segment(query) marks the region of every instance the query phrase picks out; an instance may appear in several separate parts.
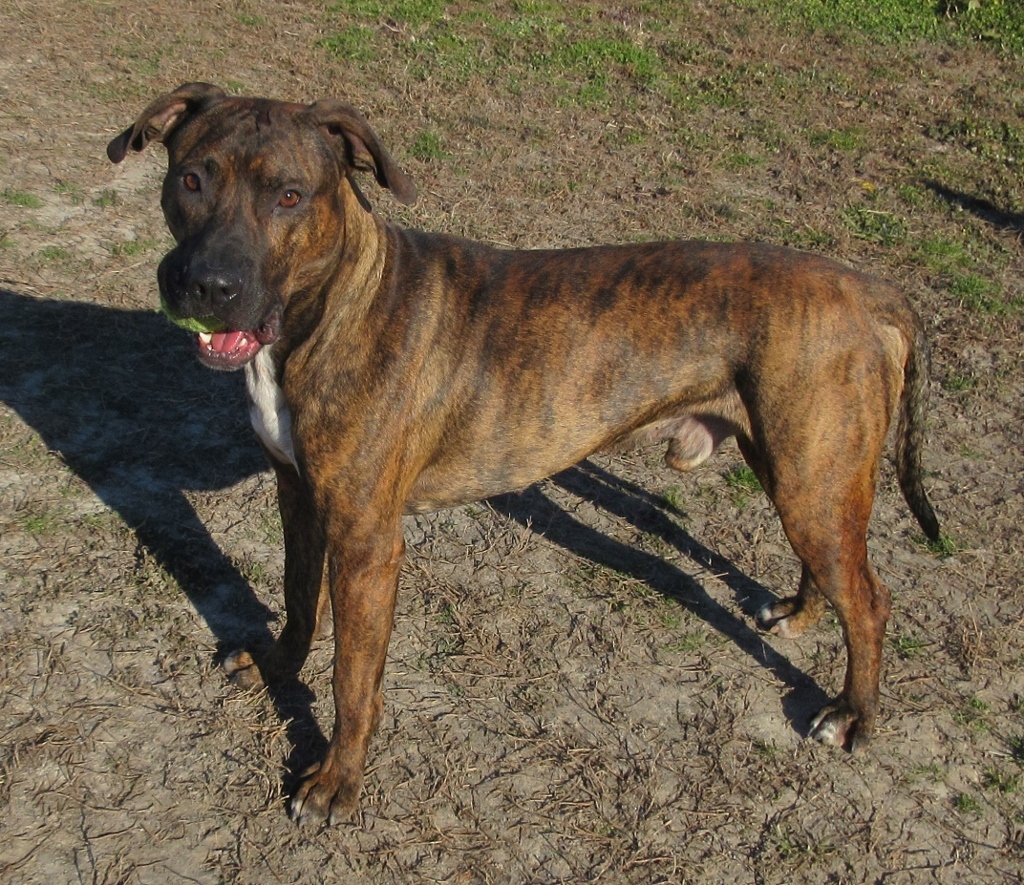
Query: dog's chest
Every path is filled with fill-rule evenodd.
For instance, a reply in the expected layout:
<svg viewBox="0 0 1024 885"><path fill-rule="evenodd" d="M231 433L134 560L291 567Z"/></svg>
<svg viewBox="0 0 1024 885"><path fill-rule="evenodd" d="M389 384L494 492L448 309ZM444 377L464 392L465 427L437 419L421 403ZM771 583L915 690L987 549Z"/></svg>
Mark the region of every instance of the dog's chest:
<svg viewBox="0 0 1024 885"><path fill-rule="evenodd" d="M268 348L263 348L245 368L247 389L250 402L250 418L253 428L263 443L275 458L298 468L291 435L291 416L281 388L277 382L275 367Z"/></svg>

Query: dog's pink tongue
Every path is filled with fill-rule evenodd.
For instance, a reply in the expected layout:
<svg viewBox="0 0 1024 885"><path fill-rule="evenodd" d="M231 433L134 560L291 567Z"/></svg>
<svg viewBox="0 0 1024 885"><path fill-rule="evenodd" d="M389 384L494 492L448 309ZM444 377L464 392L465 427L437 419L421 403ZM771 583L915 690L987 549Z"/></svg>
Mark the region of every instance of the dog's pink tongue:
<svg viewBox="0 0 1024 885"><path fill-rule="evenodd" d="M236 330L214 333L209 346L214 351L228 353L232 352L236 347L244 332Z"/></svg>

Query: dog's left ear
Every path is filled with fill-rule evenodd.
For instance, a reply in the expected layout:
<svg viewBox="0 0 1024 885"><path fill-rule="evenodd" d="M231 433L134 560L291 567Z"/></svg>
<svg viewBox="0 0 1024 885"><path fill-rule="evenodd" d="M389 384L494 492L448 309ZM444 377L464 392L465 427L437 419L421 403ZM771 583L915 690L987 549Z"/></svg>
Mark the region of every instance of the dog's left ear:
<svg viewBox="0 0 1024 885"><path fill-rule="evenodd" d="M412 180L395 162L380 142L376 134L359 111L349 104L335 99L329 99L316 102L306 108L305 113L314 124L327 130L329 134L343 140L346 161L350 167L372 172L380 185L391 190L396 199L407 205L415 204L417 197L417 190Z"/></svg>
<svg viewBox="0 0 1024 885"><path fill-rule="evenodd" d="M114 163L121 163L130 148L135 151L142 151L150 141L163 142L186 117L196 112L205 104L225 97L225 93L219 87L206 83L188 83L154 101L142 111L135 123L109 143L107 149L108 158Z"/></svg>

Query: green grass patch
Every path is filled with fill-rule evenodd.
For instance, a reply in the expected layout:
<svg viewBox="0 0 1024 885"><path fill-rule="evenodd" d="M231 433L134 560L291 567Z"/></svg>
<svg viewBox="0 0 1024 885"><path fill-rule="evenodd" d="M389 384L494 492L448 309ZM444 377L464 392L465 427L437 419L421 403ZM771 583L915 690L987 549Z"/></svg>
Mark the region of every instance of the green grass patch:
<svg viewBox="0 0 1024 885"><path fill-rule="evenodd" d="M744 152L738 152L727 155L722 161L721 165L728 169L735 170L740 170L762 165L764 161L761 159Z"/></svg>
<svg viewBox="0 0 1024 885"><path fill-rule="evenodd" d="M987 161L1019 166L1024 165L1024 125L1020 121L992 120L982 119L972 116L965 116L934 123L926 129L926 134L937 141L955 145L972 153Z"/></svg>
<svg viewBox="0 0 1024 885"><path fill-rule="evenodd" d="M863 36L886 43L904 44L921 39L958 42L980 40L997 45L1010 52L1024 54L1024 6L1014 0L776 0L770 6L755 0L741 0L747 8L764 11L781 24L799 24L811 30L846 34L852 37Z"/></svg>
<svg viewBox="0 0 1024 885"><path fill-rule="evenodd" d="M930 642L911 636L901 635L893 638L892 643L900 659L908 660L919 657L922 652L932 644Z"/></svg>
<svg viewBox="0 0 1024 885"><path fill-rule="evenodd" d="M635 88L650 88L660 76L662 61L657 52L592 22L580 23L573 11L551 3L513 3L514 16L479 5L452 9L434 0L409 0L389 3L346 0L331 5L330 12L348 17L346 26L318 41L318 45L342 60L367 61L393 54L404 57L410 77L457 85L475 78L509 81L513 93L526 93L540 82L560 92L562 104L597 105L607 103L614 83L618 94L621 83L628 82ZM380 40L381 25L415 27L416 40ZM566 39L571 34L580 35L579 39Z"/></svg>
<svg viewBox="0 0 1024 885"><path fill-rule="evenodd" d="M742 66L741 68L704 76L694 76L687 74L677 77L669 95L674 105L685 111L704 105L725 109L741 106L744 100L744 89L748 81Z"/></svg>
<svg viewBox="0 0 1024 885"><path fill-rule="evenodd" d="M950 28L937 12L934 0L777 0L771 6L772 15L784 23L797 23L815 31L859 33L889 42L905 42L911 39L939 37ZM765 8L752 0L745 0L744 4L749 8Z"/></svg>
<svg viewBox="0 0 1024 885"><path fill-rule="evenodd" d="M449 602L445 601L441 603L437 615L437 619L440 624L448 626L452 626L457 624L457 620L454 608Z"/></svg>
<svg viewBox="0 0 1024 885"><path fill-rule="evenodd" d="M941 782L943 773L942 769L938 764L930 763L931 764L917 766L910 768L906 773L905 778L906 782L911 784L924 781L934 784Z"/></svg>
<svg viewBox="0 0 1024 885"><path fill-rule="evenodd" d="M915 250L915 258L924 266L933 272L947 273L956 268L964 268L973 266L974 262L964 245L941 237L931 237L921 241Z"/></svg>
<svg viewBox="0 0 1024 885"><path fill-rule="evenodd" d="M36 195L31 193L10 189L6 189L0 194L0 198L5 204L22 208L38 209L44 205L42 200Z"/></svg>
<svg viewBox="0 0 1024 885"><path fill-rule="evenodd" d="M839 130L814 130L809 137L811 144L815 146L824 146L843 152L858 150L866 145L867 141L865 132L858 127L850 127Z"/></svg>
<svg viewBox="0 0 1024 885"><path fill-rule="evenodd" d="M977 732L988 731L989 725L985 715L990 711L988 705L979 698L973 697L959 709L955 712L953 718L958 724Z"/></svg>
<svg viewBox="0 0 1024 885"><path fill-rule="evenodd" d="M926 203L927 197L927 192L922 188L914 185L906 184L898 185L897 192L900 198L909 206L914 209L919 209Z"/></svg>
<svg viewBox="0 0 1024 885"><path fill-rule="evenodd" d="M561 11L563 4L552 2L549 0L512 0L511 5L512 10L520 16L536 16L545 17L552 16Z"/></svg>
<svg viewBox="0 0 1024 885"><path fill-rule="evenodd" d="M52 515L48 514L26 514L19 520L23 530L32 535L38 535L43 534L53 529L56 525L56 520Z"/></svg>
<svg viewBox="0 0 1024 885"><path fill-rule="evenodd" d="M590 79L601 77L609 65L616 65L629 77L641 86L650 86L661 67L661 61L657 53L626 40L605 38L592 38L572 42L554 53L553 59L555 67L582 72Z"/></svg>
<svg viewBox="0 0 1024 885"><path fill-rule="evenodd" d="M678 629L682 624L683 618L682 614L678 608L673 602L658 612L657 617L660 626L670 630Z"/></svg>
<svg viewBox="0 0 1024 885"><path fill-rule="evenodd" d="M68 198L73 205L82 205L85 201L85 196L81 187L77 185L64 182L57 182L54 186L53 190L57 194Z"/></svg>
<svg viewBox="0 0 1024 885"><path fill-rule="evenodd" d="M105 189L97 197L93 199L93 205L99 208L109 208L119 204L120 199L115 190Z"/></svg>
<svg viewBox="0 0 1024 885"><path fill-rule="evenodd" d="M829 231L822 231L805 224L795 225L786 219L772 218L772 226L778 231L775 235L780 243L802 249L816 251L826 251L835 244L835 238Z"/></svg>
<svg viewBox="0 0 1024 885"><path fill-rule="evenodd" d="M936 10L950 18L960 33L968 38L997 44L1007 51L1024 55L1024 6L1015 0L941 0L936 6Z"/></svg>
<svg viewBox="0 0 1024 885"><path fill-rule="evenodd" d="M679 639L668 643L665 646L666 651L687 654L692 654L701 650L707 643L708 637L704 631L699 631L686 634Z"/></svg>
<svg viewBox="0 0 1024 885"><path fill-rule="evenodd" d="M954 374L945 378L942 383L944 389L951 392L966 392L972 390L977 386L978 380L976 376L972 374Z"/></svg>
<svg viewBox="0 0 1024 885"><path fill-rule="evenodd" d="M561 95L557 103L589 107L602 105L608 102L614 84L626 82L639 89L649 89L653 87L662 67L660 56L656 52L624 39L597 36L565 43L555 39L547 39L548 46L529 54L524 61L539 76L546 77L560 89Z"/></svg>
<svg viewBox="0 0 1024 885"><path fill-rule="evenodd" d="M127 257L134 257L143 254L156 248L160 244L154 240L136 240L115 244L112 248L112 254L116 256Z"/></svg>
<svg viewBox="0 0 1024 885"><path fill-rule="evenodd" d="M1007 306L1000 296L1000 287L993 282L977 274L954 274L948 285L948 292L964 307L975 312L987 314L1001 314L1007 311Z"/></svg>
<svg viewBox="0 0 1024 885"><path fill-rule="evenodd" d="M389 20L410 25L423 25L441 18L445 12L447 4L444 0L395 0L395 2L378 2L378 0L338 0L328 7L329 11L345 13L355 16L383 21Z"/></svg>
<svg viewBox="0 0 1024 885"><path fill-rule="evenodd" d="M938 540L934 541L921 537L920 542L933 554L942 558L950 557L959 553L960 548L957 542L953 539L946 535L942 534Z"/></svg>
<svg viewBox="0 0 1024 885"><path fill-rule="evenodd" d="M378 54L373 44L376 35L371 29L358 25L351 25L344 29L319 40L316 45L342 60L360 62L366 62L374 60Z"/></svg>
<svg viewBox="0 0 1024 885"><path fill-rule="evenodd" d="M410 153L417 159L424 162L428 162L441 160L447 155L442 146L440 138L435 132L425 131L419 135L410 147Z"/></svg>
<svg viewBox="0 0 1024 885"><path fill-rule="evenodd" d="M682 490L677 486L671 486L662 491L662 498L666 505L677 511L682 511Z"/></svg>
<svg viewBox="0 0 1024 885"><path fill-rule="evenodd" d="M877 210L855 203L843 209L841 215L842 220L854 236L860 239L887 247L898 246L907 240L907 224L905 220L888 212Z"/></svg>
<svg viewBox="0 0 1024 885"><path fill-rule="evenodd" d="M495 66L495 60L487 42L478 36L459 32L446 23L441 23L416 44L417 62L409 68L412 74L422 80L437 79L453 84L464 84L475 76L490 76Z"/></svg>
<svg viewBox="0 0 1024 885"><path fill-rule="evenodd" d="M727 484L734 490L746 492L758 492L762 491L762 486L753 470L747 465L741 465L724 473L723 476Z"/></svg>
<svg viewBox="0 0 1024 885"><path fill-rule="evenodd" d="M1004 794L1008 794L1016 792L1020 785L1020 775L1017 773L1008 773L995 768L988 768L984 773L982 780L983 786L987 789L992 789Z"/></svg>
<svg viewBox="0 0 1024 885"><path fill-rule="evenodd" d="M60 246L51 245L42 248L35 253L37 257L46 262L54 262L65 261L71 257L69 252Z"/></svg>
<svg viewBox="0 0 1024 885"><path fill-rule="evenodd" d="M785 863L796 866L808 863L817 857L821 857L834 852L835 846L828 842L816 842L804 833L800 833L789 827L777 824L773 826L770 838L779 859Z"/></svg>
<svg viewBox="0 0 1024 885"><path fill-rule="evenodd" d="M962 814L978 814L981 810L981 805L977 800L966 793L960 793L955 798L953 804L955 809Z"/></svg>

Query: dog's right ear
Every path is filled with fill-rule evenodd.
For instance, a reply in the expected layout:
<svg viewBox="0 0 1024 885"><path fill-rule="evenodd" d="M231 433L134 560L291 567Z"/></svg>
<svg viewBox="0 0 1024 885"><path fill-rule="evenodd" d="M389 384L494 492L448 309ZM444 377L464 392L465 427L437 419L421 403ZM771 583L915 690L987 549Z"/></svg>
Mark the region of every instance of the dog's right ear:
<svg viewBox="0 0 1024 885"><path fill-rule="evenodd" d="M188 83L152 102L139 116L135 123L110 142L107 147L108 158L115 163L121 162L130 148L137 152L142 151L150 141L163 142L186 117L195 112L205 103L225 97L224 90L207 83Z"/></svg>

